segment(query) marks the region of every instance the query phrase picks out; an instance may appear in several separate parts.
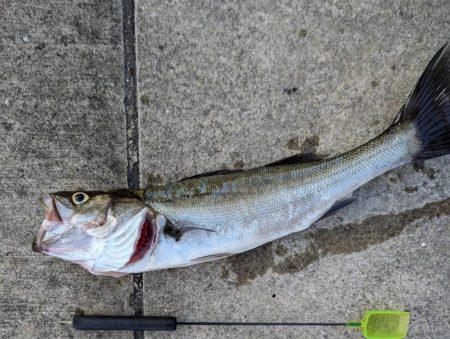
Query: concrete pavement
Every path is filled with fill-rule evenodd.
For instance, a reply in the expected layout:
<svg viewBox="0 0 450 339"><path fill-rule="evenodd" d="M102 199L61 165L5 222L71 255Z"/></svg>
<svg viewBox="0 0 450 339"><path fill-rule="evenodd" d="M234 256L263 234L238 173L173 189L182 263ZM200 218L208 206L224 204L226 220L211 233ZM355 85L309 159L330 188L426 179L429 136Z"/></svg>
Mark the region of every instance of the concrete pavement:
<svg viewBox="0 0 450 339"><path fill-rule="evenodd" d="M124 70L122 23L122 2L74 1L34 1L23 3L5 0L0 3L0 142L1 217L0 222L0 337L37 338L133 337L133 333L77 332L66 323L75 313L132 315L136 307L131 276L118 279L93 276L73 264L31 253L31 243L44 213L38 199L42 194L58 190L123 188L127 186L127 148L139 149L139 166L141 187L150 182L173 180L209 170L254 167L304 151L330 155L345 152L373 138L389 126L432 55L448 38L450 5L445 0L431 3L406 1L284 2L136 1L137 92L139 133L137 142L127 130L123 87L136 70ZM357 201L347 209L305 231L235 257L186 268L144 273L143 309L146 315L174 315L180 320L291 321L336 321L357 320L369 308L409 309L412 313L410 338L447 338L449 331L450 175L447 170L450 160L449 156L402 168L383 175L356 192ZM330 338L360 338L358 332L339 328L269 328L181 327L175 333L145 333L145 337L246 338L255 337Z"/></svg>

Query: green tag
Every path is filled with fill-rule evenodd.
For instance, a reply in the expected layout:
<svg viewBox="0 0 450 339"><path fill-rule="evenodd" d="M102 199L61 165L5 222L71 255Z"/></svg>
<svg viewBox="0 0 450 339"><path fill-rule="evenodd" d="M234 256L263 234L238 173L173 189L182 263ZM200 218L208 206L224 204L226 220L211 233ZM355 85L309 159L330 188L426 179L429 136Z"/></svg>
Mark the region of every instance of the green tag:
<svg viewBox="0 0 450 339"><path fill-rule="evenodd" d="M409 312L403 311L381 310L372 310L366 312L361 322L347 322L347 326L352 327L361 327L361 330L364 337L368 339L402 339L406 337L409 324Z"/></svg>

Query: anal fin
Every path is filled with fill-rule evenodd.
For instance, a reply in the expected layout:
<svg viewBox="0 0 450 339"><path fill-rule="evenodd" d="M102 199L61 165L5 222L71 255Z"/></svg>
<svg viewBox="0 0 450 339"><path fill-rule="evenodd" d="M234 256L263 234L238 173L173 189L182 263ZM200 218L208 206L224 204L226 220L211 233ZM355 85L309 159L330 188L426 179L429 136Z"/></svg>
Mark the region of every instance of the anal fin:
<svg viewBox="0 0 450 339"><path fill-rule="evenodd" d="M335 214L342 209L348 206L356 200L357 199L353 197L349 197L341 200L336 201L332 206L321 218L316 221L319 221L325 219Z"/></svg>
<svg viewBox="0 0 450 339"><path fill-rule="evenodd" d="M231 253L221 253L217 254L209 255L205 256L196 258L191 260L191 262L199 263L209 261L221 259L229 256L234 255Z"/></svg>

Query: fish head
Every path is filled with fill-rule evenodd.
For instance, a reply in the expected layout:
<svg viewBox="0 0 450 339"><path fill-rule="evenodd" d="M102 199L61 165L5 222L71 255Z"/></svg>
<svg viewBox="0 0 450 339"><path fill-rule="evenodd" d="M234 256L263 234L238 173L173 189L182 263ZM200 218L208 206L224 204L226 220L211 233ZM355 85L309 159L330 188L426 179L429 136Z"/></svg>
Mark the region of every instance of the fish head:
<svg viewBox="0 0 450 339"><path fill-rule="evenodd" d="M49 194L43 198L45 210L45 218L39 229L33 245L33 251L53 256L79 264L93 274L120 276L124 274L120 270L125 266L142 260L145 255L152 251L156 243L157 229L154 219L154 212L146 206L141 198L129 191L117 191L113 192L61 192Z"/></svg>

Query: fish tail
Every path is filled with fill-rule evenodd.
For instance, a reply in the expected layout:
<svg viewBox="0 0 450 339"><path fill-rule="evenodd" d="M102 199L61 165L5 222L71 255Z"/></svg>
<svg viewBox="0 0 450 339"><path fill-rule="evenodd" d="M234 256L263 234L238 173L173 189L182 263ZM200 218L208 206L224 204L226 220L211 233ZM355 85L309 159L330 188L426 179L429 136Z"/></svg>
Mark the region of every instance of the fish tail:
<svg viewBox="0 0 450 339"><path fill-rule="evenodd" d="M406 103L400 111L398 119L398 123L408 121L414 124L416 131L416 136L420 141L420 145L419 149L413 156L413 161L420 161L444 155L450 153L450 49L447 43L436 53L429 63L419 80L416 86Z"/></svg>

